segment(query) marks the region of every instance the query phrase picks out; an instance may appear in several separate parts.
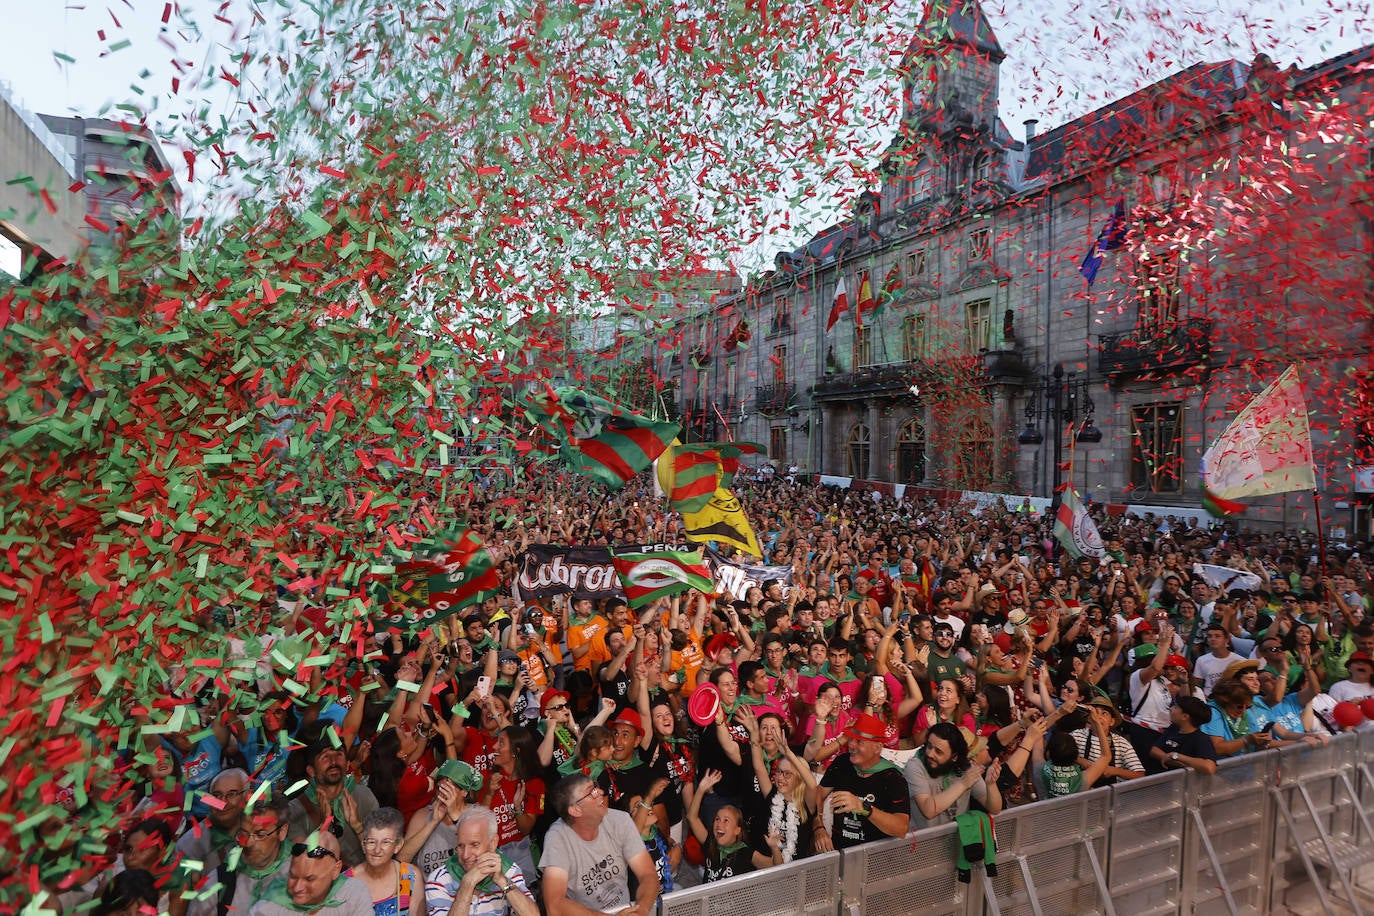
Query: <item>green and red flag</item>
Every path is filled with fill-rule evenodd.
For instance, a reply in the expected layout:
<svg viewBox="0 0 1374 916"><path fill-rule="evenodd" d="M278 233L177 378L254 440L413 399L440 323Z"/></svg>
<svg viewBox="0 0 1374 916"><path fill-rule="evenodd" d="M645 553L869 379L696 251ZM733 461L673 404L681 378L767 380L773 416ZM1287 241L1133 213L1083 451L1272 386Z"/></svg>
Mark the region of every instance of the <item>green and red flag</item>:
<svg viewBox="0 0 1374 916"><path fill-rule="evenodd" d="M1247 510L1247 504L1238 501L1225 499L1216 495L1204 485L1200 488L1202 492L1201 501L1202 508L1214 517L1223 518L1231 515L1242 514Z"/></svg>
<svg viewBox="0 0 1374 916"><path fill-rule="evenodd" d="M873 317L877 317L903 288L900 266L895 263L887 274L872 310Z"/></svg>
<svg viewBox="0 0 1374 916"><path fill-rule="evenodd" d="M630 607L636 609L657 599L692 590L710 594L714 591L714 582L704 563L701 549L690 551L675 551L669 550L613 553L613 563Z"/></svg>
<svg viewBox="0 0 1374 916"><path fill-rule="evenodd" d="M1203 455L1201 474L1204 507L1210 513L1219 516L1243 512L1245 507L1238 498L1316 489L1313 450L1305 398L1296 365L1291 365L1275 381L1251 400Z"/></svg>
<svg viewBox="0 0 1374 916"><path fill-rule="evenodd" d="M395 625L424 627L470 606L478 605L499 592L501 584L496 563L475 533L464 528L433 539L424 547L414 553L409 561L398 565L391 583L384 588L389 604L389 622Z"/></svg>
<svg viewBox="0 0 1374 916"><path fill-rule="evenodd" d="M617 489L651 465L680 432L680 426L673 422L653 420L631 412L605 399L570 388L560 388L534 397L529 404L539 424L557 440L561 457L571 468L612 489Z"/></svg>
<svg viewBox="0 0 1374 916"><path fill-rule="evenodd" d="M1054 526L1054 534L1070 555L1076 558L1083 557L1102 558L1105 550L1099 531L1072 486L1068 486L1063 491Z"/></svg>
<svg viewBox="0 0 1374 916"><path fill-rule="evenodd" d="M699 513L710 501L719 487L729 489L740 466L740 458L745 455L766 454L766 448L759 443L745 442L714 442L683 444L675 440L656 460L656 483L671 507L681 513Z"/></svg>

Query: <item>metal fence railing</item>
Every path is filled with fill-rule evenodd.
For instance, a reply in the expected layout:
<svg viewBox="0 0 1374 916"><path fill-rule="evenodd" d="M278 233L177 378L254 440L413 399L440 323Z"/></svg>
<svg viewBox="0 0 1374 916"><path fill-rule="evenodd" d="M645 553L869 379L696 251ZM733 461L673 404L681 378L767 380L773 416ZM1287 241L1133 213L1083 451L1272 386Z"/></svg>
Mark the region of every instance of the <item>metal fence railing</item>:
<svg viewBox="0 0 1374 916"><path fill-rule="evenodd" d="M944 916L1089 914L1277 914L1308 907L1333 912L1374 913L1374 732L1340 736L1322 749L1301 745L1222 761L1215 776L1179 771L1011 809L996 818L998 875L991 877L975 866L971 884L956 880L956 828L949 824L663 896L659 916L765 916L779 913L812 916L893 916L916 913Z"/></svg>

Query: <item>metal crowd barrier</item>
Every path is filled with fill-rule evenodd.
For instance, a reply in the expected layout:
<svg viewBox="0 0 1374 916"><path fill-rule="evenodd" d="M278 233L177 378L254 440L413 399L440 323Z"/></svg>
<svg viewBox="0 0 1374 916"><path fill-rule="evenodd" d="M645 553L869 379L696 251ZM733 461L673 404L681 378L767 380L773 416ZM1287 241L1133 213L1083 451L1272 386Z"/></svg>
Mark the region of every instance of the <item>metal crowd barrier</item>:
<svg viewBox="0 0 1374 916"><path fill-rule="evenodd" d="M1182 898L1184 875L1184 839L1187 828L1188 806L1188 771L1174 771L1118 784L1112 788L1113 802L1111 841L1107 867L1112 898L1118 913L1163 914L1177 912Z"/></svg>
<svg viewBox="0 0 1374 916"><path fill-rule="evenodd" d="M660 916L722 916L727 913L742 916L834 916L840 893L840 872L841 852L829 852L751 873L663 895L659 910Z"/></svg>
<svg viewBox="0 0 1374 916"><path fill-rule="evenodd" d="M957 880L954 864L956 829L953 823L921 830L907 836L871 843L843 851L843 897L840 912L846 916L901 916L912 912L933 916L963 916L967 911L970 886Z"/></svg>
<svg viewBox="0 0 1374 916"><path fill-rule="evenodd" d="M1085 914L1273 914L1302 910L1374 914L1374 732L1340 736L1322 749L1301 745L1222 761L1215 776L1177 771L1009 810L996 817L998 874L990 877L976 865L969 885L956 880L956 829L950 824L663 896L659 916L905 916L973 916Z"/></svg>
<svg viewBox="0 0 1374 916"><path fill-rule="evenodd" d="M1198 914L1223 913L1257 914L1265 912L1269 902L1270 853L1272 841L1272 810L1265 792L1273 777L1276 751L1237 756L1219 762L1215 776L1187 771L1188 821L1185 832L1183 900Z"/></svg>

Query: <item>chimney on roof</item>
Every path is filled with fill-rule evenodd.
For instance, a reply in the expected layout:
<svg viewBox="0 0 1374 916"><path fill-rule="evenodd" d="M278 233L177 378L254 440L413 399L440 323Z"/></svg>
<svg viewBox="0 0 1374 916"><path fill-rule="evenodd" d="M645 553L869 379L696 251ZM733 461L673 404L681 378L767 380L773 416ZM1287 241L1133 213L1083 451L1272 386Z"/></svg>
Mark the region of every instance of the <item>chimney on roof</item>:
<svg viewBox="0 0 1374 916"><path fill-rule="evenodd" d="M1035 135L1038 123L1038 119L1028 119L1023 122L1025 130L1025 139L1028 144L1032 141Z"/></svg>

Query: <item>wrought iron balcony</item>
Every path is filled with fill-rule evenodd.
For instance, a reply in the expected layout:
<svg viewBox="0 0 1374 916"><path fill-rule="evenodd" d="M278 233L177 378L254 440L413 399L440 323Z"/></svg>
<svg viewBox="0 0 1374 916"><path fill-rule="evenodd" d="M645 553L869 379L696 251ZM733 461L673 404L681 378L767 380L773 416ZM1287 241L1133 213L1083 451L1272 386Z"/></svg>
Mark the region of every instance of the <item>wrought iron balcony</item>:
<svg viewBox="0 0 1374 916"><path fill-rule="evenodd" d="M1123 333L1100 336L1099 371L1110 376L1132 375L1179 369L1207 362L1211 347L1212 320L1203 318L1191 318Z"/></svg>
<svg viewBox="0 0 1374 916"><path fill-rule="evenodd" d="M760 413L767 415L774 415L784 413L796 405L796 384L781 383L767 386L760 386L755 389L755 409Z"/></svg>
<svg viewBox="0 0 1374 916"><path fill-rule="evenodd" d="M913 360L876 366L863 367L849 372L829 373L811 389L815 398L832 400L878 393L895 393L918 383L924 384L934 376L932 364L926 360Z"/></svg>

